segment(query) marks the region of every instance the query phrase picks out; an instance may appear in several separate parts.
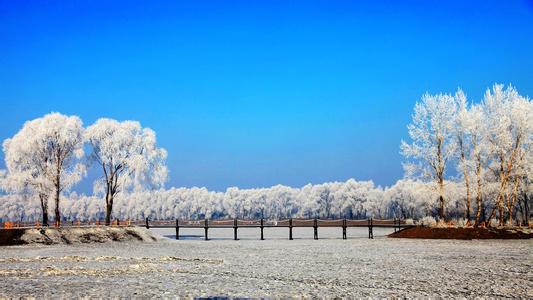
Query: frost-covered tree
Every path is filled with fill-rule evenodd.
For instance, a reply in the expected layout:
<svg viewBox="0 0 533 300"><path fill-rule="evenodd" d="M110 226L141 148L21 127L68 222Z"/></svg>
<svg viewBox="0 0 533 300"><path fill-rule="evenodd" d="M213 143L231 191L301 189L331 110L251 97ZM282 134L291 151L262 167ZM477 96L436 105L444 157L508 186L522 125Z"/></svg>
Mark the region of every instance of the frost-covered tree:
<svg viewBox="0 0 533 300"><path fill-rule="evenodd" d="M408 125L408 132L412 142L408 143L402 140L401 147L401 153L408 159L414 159L415 162L410 161L405 164L406 170L409 176L416 175L426 178L430 178L436 183L439 196L439 214L440 218L445 218L445 193L444 189L445 183L445 174L447 166L455 151L454 132L455 120L457 112L457 105L453 96L446 94L441 94L433 95L425 94L422 98L421 102L416 103L412 119L412 123Z"/></svg>
<svg viewBox="0 0 533 300"><path fill-rule="evenodd" d="M458 165L462 168L464 180L468 177L469 183L465 183L467 193L467 197L472 194L471 190L475 190L476 207L475 220L475 226L479 224L483 207L483 185L485 181L485 177L488 158L485 122L484 123L485 116L483 112L482 106L478 104L474 104L465 110L461 109L458 118L458 125L464 136L463 143L458 146L462 148L460 164ZM469 208L467 208L466 216L469 218ZM469 198L466 203L470 203ZM471 186L475 183L475 187ZM470 181L473 181L471 185Z"/></svg>
<svg viewBox="0 0 533 300"><path fill-rule="evenodd" d="M53 198L55 205L55 221L58 226L61 220L60 209L60 194L80 180L84 173L83 165L78 161L83 155L83 130L82 121L76 116L67 116L57 113L50 113L41 118L26 122L20 131L13 137L4 141L3 148L8 173L5 181L8 189L20 192L30 192L38 196L41 204L43 224L48 225L48 203L49 197Z"/></svg>
<svg viewBox="0 0 533 300"><path fill-rule="evenodd" d="M467 100L466 96L462 90L459 90L455 96L458 108L456 120L455 133L457 145L456 149L458 153L459 161L458 166L462 174L464 183L465 183L466 199L465 219L470 220L471 214L471 181L469 164L471 151L470 148L471 147L469 130L471 127L471 117L469 113Z"/></svg>
<svg viewBox="0 0 533 300"><path fill-rule="evenodd" d="M409 218L420 218L431 215L432 211L435 207L435 191L432 189L424 182L407 179L403 179L397 181L394 185L388 188L384 192L384 197L389 207L391 213L394 217Z"/></svg>
<svg viewBox="0 0 533 300"><path fill-rule="evenodd" d="M505 210L507 210L508 221L512 221L513 209L518 191L519 181L524 177L519 174L521 170L527 170L527 156L531 149L533 133L533 104L529 99L522 96L511 86L505 88L501 85L494 85L492 89L486 91L482 104L485 116L486 130L485 134L488 142L489 151L492 161L490 166L498 182L498 190L493 208L488 219L493 217L498 209L499 219L499 224L503 226L505 219Z"/></svg>
<svg viewBox="0 0 533 300"><path fill-rule="evenodd" d="M119 122L115 120L102 118L87 129L85 137L92 150L90 157L101 169L104 177L95 182L95 191L105 193L106 213L106 225L110 225L114 198L121 190L140 189L147 187L161 187L167 179L167 169L165 163L167 154L165 150L156 146L156 136L154 131L148 128L142 128L139 122L131 121Z"/></svg>

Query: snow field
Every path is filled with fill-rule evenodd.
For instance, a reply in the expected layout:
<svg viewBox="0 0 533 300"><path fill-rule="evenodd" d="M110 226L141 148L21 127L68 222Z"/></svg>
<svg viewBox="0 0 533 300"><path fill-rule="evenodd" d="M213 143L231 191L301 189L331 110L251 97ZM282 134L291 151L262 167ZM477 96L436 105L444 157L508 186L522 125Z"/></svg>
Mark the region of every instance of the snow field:
<svg viewBox="0 0 533 300"><path fill-rule="evenodd" d="M181 229L184 240L174 241L174 229L155 229L154 231L169 238L159 242L139 243L134 242L81 245L24 246L4 247L0 253L0 296L83 296L104 297L127 296L212 296L281 297L295 296L326 297L344 296L351 297L418 297L430 296L465 297L532 297L533 261L533 242L528 240L504 241L497 240L485 241L423 240L392 239L382 236L391 230L379 229L374 240L367 239L367 229L348 228L348 240L341 240L341 228L319 228L319 241L312 240L312 228L294 228L294 241L287 240L288 229L265 229L265 241L259 240L259 229L239 229L240 241L233 241L233 229L210 229L210 235L213 239L207 242L203 240L203 230Z"/></svg>

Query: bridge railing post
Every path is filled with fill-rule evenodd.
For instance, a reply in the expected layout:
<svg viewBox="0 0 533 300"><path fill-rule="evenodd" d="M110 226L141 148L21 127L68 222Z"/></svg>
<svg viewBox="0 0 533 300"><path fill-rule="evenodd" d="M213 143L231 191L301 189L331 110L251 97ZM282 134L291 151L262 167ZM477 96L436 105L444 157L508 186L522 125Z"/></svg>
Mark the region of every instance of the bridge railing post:
<svg viewBox="0 0 533 300"><path fill-rule="evenodd" d="M263 229L264 231L264 221L262 217L260 222L261 236L261 240L264 240Z"/></svg>
<svg viewBox="0 0 533 300"><path fill-rule="evenodd" d="M293 229L292 218L290 218L289 221L289 240L293 240L292 229Z"/></svg>
<svg viewBox="0 0 533 300"><path fill-rule="evenodd" d="M402 230L401 229L401 218L399 218L397 219L398 225L397 224L398 227L398 231Z"/></svg>
<svg viewBox="0 0 533 300"><path fill-rule="evenodd" d="M175 228L176 232L176 240L179 240L179 219L176 219L176 224Z"/></svg>
<svg viewBox="0 0 533 300"><path fill-rule="evenodd" d="M343 220L342 226L343 232L343 240L346 240L347 238L346 230L347 228L347 221L345 217Z"/></svg>
<svg viewBox="0 0 533 300"><path fill-rule="evenodd" d="M369 225L369 238L372 239L373 239L373 219L371 216Z"/></svg>
<svg viewBox="0 0 533 300"><path fill-rule="evenodd" d="M145 219L145 223L146 229L147 229L151 228L149 226L149 221L148 217L146 218Z"/></svg>
<svg viewBox="0 0 533 300"><path fill-rule="evenodd" d="M208 239L208 227L209 229L208 222L209 224L207 217L204 221L205 238L206 242Z"/></svg>
<svg viewBox="0 0 533 300"><path fill-rule="evenodd" d="M314 220L313 229L314 227L314 240L318 240L318 221L316 217Z"/></svg>
<svg viewBox="0 0 533 300"><path fill-rule="evenodd" d="M233 225L234 231L234 240L238 240L237 229L238 231L238 222L237 218L234 218L234 227Z"/></svg>

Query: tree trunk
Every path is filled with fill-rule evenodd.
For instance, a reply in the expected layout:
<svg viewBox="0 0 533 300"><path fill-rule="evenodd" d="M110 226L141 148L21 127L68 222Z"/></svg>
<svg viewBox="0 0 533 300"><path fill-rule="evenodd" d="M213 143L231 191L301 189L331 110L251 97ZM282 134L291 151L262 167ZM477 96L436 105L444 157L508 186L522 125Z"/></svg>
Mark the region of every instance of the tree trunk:
<svg viewBox="0 0 533 300"><path fill-rule="evenodd" d="M477 210L476 214L475 227L478 227L480 223L481 211L483 209L482 202L482 193L481 184L482 180L481 175L481 158L479 154L478 154L476 159L477 163L476 168L476 177L477 189L476 194Z"/></svg>
<svg viewBox="0 0 533 300"><path fill-rule="evenodd" d="M56 227L60 227L61 221L59 206L61 187L61 156L58 149L57 160L56 172L55 193L55 221Z"/></svg>
<svg viewBox="0 0 533 300"><path fill-rule="evenodd" d="M503 197L499 197L502 199L499 201L498 202L499 223L499 226L503 226L504 224L504 214L503 201Z"/></svg>
<svg viewBox="0 0 533 300"><path fill-rule="evenodd" d="M466 185L467 193L466 204L465 219L469 222L470 222L471 214L471 196L469 184L467 179L466 181Z"/></svg>
<svg viewBox="0 0 533 300"><path fill-rule="evenodd" d="M59 206L60 194L59 189L56 190L55 201L55 223L57 227L60 227L61 220Z"/></svg>
<svg viewBox="0 0 533 300"><path fill-rule="evenodd" d="M444 189L444 181L442 177L440 178L439 179L439 217L441 220L445 220L445 208Z"/></svg>
<svg viewBox="0 0 533 300"><path fill-rule="evenodd" d="M41 195L40 196L39 195L42 212L42 226L48 226L48 208L47 201L48 199Z"/></svg>
<svg viewBox="0 0 533 300"><path fill-rule="evenodd" d="M482 207L482 199L480 194L479 193L476 197L477 208L475 222L475 227L478 227L480 222L481 213Z"/></svg>
<svg viewBox="0 0 533 300"><path fill-rule="evenodd" d="M113 205L113 198L111 197L106 205L106 216L105 225L108 226L111 224L112 207Z"/></svg>
<svg viewBox="0 0 533 300"><path fill-rule="evenodd" d="M465 151L463 145L463 139L461 138L459 139L459 143L461 150L461 160L463 163L463 176L465 181L466 193L466 199L465 218L469 224L470 221L471 209L471 200L470 183L468 173L468 168L466 162L466 158Z"/></svg>
<svg viewBox="0 0 533 300"><path fill-rule="evenodd" d="M524 221L526 226L530 225L529 224L529 218L530 214L529 207L529 197L527 193L528 192L524 192L524 206L525 216Z"/></svg>
<svg viewBox="0 0 533 300"><path fill-rule="evenodd" d="M520 179L517 177L516 177L514 182L513 189L512 193L509 200L508 199L509 205L508 204L509 222L512 227L513 221L513 216L514 208L516 204L517 196L518 192L518 188Z"/></svg>

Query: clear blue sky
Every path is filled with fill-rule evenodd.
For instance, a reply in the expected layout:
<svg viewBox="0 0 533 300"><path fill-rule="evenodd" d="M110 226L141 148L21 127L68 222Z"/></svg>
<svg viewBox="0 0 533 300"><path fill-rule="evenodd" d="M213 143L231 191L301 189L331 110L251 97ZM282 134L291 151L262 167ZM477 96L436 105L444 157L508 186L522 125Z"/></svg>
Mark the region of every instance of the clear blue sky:
<svg viewBox="0 0 533 300"><path fill-rule="evenodd" d="M156 131L159 144L169 151L170 186L203 186L220 191L229 186L260 187L282 184L294 186L353 178L370 179L381 185L389 185L402 176L399 142L404 138L414 104L424 92L453 92L460 85L472 99L479 99L485 88L495 83L513 83L523 95L533 96L533 3L526 1L304 1L0 1L0 140L14 135L25 121L53 111L79 115L87 126L100 117L137 120Z"/></svg>

